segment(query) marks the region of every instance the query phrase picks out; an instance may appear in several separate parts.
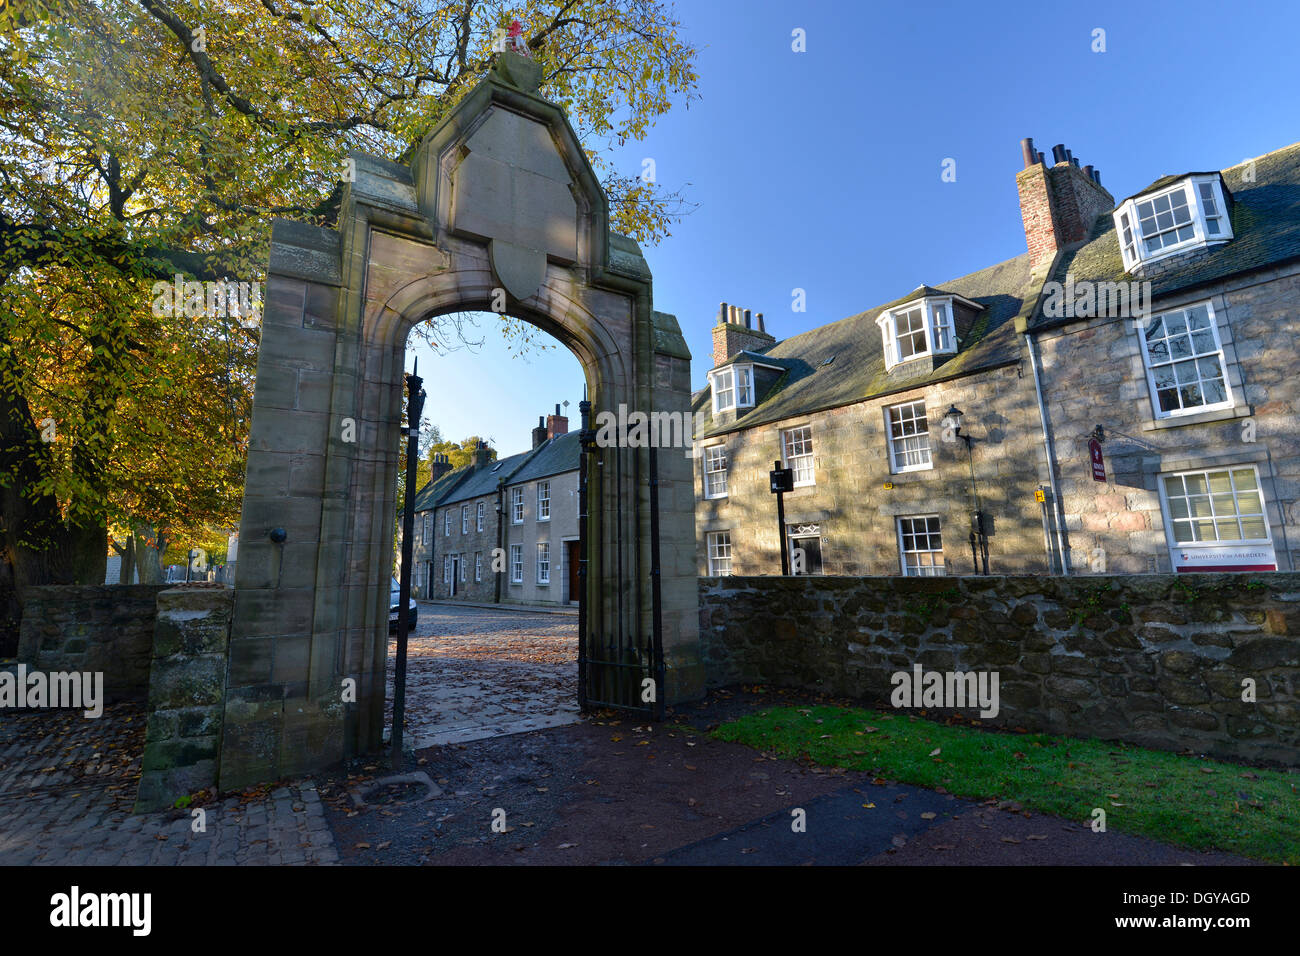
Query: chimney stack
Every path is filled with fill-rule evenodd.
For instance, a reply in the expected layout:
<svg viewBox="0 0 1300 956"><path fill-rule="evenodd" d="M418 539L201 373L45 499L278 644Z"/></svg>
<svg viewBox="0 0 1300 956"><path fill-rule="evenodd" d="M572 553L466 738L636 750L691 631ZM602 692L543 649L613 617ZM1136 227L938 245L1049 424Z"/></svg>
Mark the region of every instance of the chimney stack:
<svg viewBox="0 0 1300 956"><path fill-rule="evenodd" d="M548 430L543 416L539 416L538 421L538 425L532 431L532 448L536 449L548 439Z"/></svg>
<svg viewBox="0 0 1300 956"><path fill-rule="evenodd" d="M435 482L448 472L452 470L452 466L446 454L436 452L432 454L430 461L431 465L431 481Z"/></svg>
<svg viewBox="0 0 1300 956"><path fill-rule="evenodd" d="M561 414L561 405L555 404L555 414L547 416L545 426L546 438L554 438L568 433L568 417Z"/></svg>
<svg viewBox="0 0 1300 956"><path fill-rule="evenodd" d="M473 454L472 462L474 467L477 468L487 465L491 460L489 447L485 441L480 440L477 445Z"/></svg>
<svg viewBox="0 0 1300 956"><path fill-rule="evenodd" d="M762 312L755 314L752 310L722 302L719 306L717 323L713 329L713 366L717 367L737 352L743 350L763 352L776 343L776 339L766 331Z"/></svg>
<svg viewBox="0 0 1300 956"><path fill-rule="evenodd" d="M1115 199L1101 186L1099 173L1092 166L1081 167L1080 162L1063 143L1052 147L1053 166L1047 167L1042 161L1042 153L1036 153L1037 162L1029 163L1028 158L1034 153L1032 139L1021 140L1022 156L1027 165L1016 176L1027 244L1032 268L1036 269L1049 263L1059 250L1087 240L1098 217L1115 209Z"/></svg>

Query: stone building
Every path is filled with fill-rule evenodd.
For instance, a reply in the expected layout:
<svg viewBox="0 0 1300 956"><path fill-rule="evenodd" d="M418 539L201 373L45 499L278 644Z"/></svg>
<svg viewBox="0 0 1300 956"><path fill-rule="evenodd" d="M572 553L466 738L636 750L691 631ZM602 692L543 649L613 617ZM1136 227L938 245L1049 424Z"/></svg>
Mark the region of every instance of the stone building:
<svg viewBox="0 0 1300 956"><path fill-rule="evenodd" d="M1296 375L1300 324L1300 143L1225 169L1165 176L1118 204L1106 203L1083 241L1052 254L1051 286L1030 326L1032 342L1041 352L1046 398L1046 425L1055 445L1056 474L1072 572L1110 572L1296 570L1300 545L1300 387ZM1117 285L1150 282L1142 310L1076 306L1090 289L1111 299ZM1092 479L1088 443L1100 425L1106 482ZM1042 194L1040 163L1018 175L1022 199Z"/></svg>
<svg viewBox="0 0 1300 956"><path fill-rule="evenodd" d="M414 552L413 590L422 599L489 603L561 604L576 600L576 584L570 580L569 568L576 566L578 435L568 432L568 419L557 412L538 421L531 450L493 461L481 444L469 465L454 470L445 462L434 461L434 478L417 493Z"/></svg>
<svg viewBox="0 0 1300 956"><path fill-rule="evenodd" d="M1013 259L778 342L761 316L723 303L716 323L710 384L695 396L697 563L701 574L780 574L780 529L767 473L778 463L794 471L794 490L785 495L785 531L794 573L857 574L969 574L983 569L985 544L991 573L1092 573L1181 569L1290 570L1300 484L1300 438L1296 437L1294 365L1300 266L1300 146L1288 147L1226 171L1168 176L1118 205L1095 172L1058 145L1049 164L1024 140L1025 167L1016 178L1028 252Z"/></svg>

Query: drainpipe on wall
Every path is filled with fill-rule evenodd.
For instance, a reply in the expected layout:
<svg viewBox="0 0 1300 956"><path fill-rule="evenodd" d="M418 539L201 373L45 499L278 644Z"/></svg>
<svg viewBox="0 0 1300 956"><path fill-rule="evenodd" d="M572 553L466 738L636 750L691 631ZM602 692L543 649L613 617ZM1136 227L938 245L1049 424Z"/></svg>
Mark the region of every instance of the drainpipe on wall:
<svg viewBox="0 0 1300 956"><path fill-rule="evenodd" d="M498 526L497 533L497 545L498 553L505 555L504 546L504 478L499 478L498 483L496 513ZM494 603L501 603L502 574L506 572L494 572Z"/></svg>
<svg viewBox="0 0 1300 956"><path fill-rule="evenodd" d="M1065 577L1071 574L1068 550L1065 541L1065 523L1063 509L1056 476L1054 444L1049 427L1041 383L1037 344L1032 332L1027 329L1024 334L1030 359L1046 455L1049 481L1053 502L1053 507L1056 527L1055 531L1056 547L1060 560L1061 572Z"/></svg>

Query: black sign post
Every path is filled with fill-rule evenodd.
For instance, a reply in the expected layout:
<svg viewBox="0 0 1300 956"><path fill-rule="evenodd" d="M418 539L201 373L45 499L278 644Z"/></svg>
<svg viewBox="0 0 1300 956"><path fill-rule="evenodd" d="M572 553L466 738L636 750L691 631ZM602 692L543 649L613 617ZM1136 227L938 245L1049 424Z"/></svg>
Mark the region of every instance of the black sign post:
<svg viewBox="0 0 1300 956"><path fill-rule="evenodd" d="M789 557L787 543L787 532L784 513L783 497L785 493L793 490L793 471L789 468L782 468L779 460L774 462L774 468L770 473L770 480L771 492L777 495L777 499L782 575L789 576Z"/></svg>

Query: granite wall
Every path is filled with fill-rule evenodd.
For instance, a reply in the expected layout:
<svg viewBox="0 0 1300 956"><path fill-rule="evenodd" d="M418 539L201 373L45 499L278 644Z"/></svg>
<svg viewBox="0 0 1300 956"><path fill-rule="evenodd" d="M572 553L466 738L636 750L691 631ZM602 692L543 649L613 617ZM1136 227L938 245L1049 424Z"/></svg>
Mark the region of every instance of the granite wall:
<svg viewBox="0 0 1300 956"><path fill-rule="evenodd" d="M168 585L105 585L97 586L43 586L26 589L17 658L31 669L46 672L103 672L105 704L123 700L145 701L148 691L157 597Z"/></svg>
<svg viewBox="0 0 1300 956"><path fill-rule="evenodd" d="M1300 573L1033 577L709 577L700 579L700 634L710 686L755 682L800 687L890 707L891 675L920 665L927 671L987 671L999 674L1000 710L992 725L1125 741L1144 746L1260 762L1300 766Z"/></svg>

